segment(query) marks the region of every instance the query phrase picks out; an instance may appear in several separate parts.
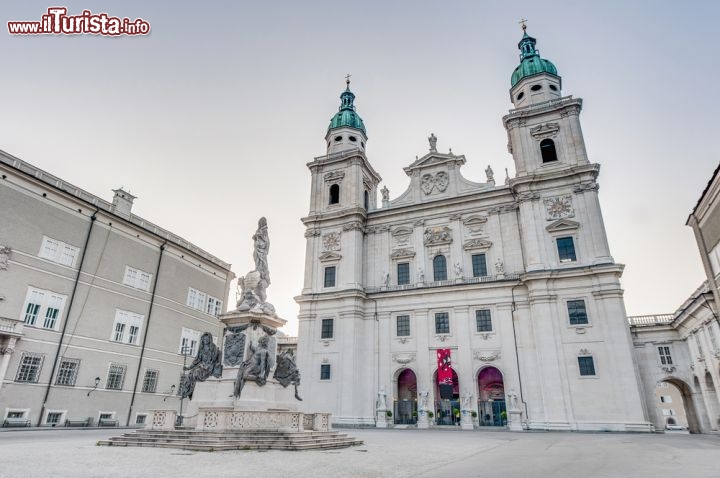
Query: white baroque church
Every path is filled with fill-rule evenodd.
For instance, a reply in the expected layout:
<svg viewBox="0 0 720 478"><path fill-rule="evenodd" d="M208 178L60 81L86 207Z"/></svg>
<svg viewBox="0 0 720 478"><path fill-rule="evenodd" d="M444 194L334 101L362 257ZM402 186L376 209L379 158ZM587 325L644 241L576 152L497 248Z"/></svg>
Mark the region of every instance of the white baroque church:
<svg viewBox="0 0 720 478"><path fill-rule="evenodd" d="M462 176L465 156L438 151L434 134L429 139L429 152L404 169L411 181L406 191L392 201L383 187L381 205L376 199L381 178L366 154L367 135L348 84L326 134L327 153L308 163L311 174L311 203L305 223L307 240L304 286L296 300L300 305L298 359L303 376L303 393L306 409L332 412L335 425L384 426L390 424L460 424L464 428L507 425L512 429L651 431L644 407L620 283L623 267L611 257L598 197L599 165L589 161L579 120L583 100L562 95L562 82L555 66L536 51L536 40L525 32L519 44L521 62L512 74L510 95L514 108L503 118L517 175L498 185L489 167L485 183L473 183Z"/></svg>

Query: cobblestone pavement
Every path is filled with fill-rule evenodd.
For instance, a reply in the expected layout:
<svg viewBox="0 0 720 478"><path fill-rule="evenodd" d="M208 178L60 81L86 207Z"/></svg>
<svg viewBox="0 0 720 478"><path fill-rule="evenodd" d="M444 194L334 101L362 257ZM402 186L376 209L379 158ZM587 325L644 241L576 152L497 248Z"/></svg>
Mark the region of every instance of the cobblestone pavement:
<svg viewBox="0 0 720 478"><path fill-rule="evenodd" d="M106 447L94 446L97 440L120 434L124 430L10 430L0 432L0 477L70 477L74 478L97 477L193 477L334 477L581 477L585 478L608 477L688 477L699 478L720 476L720 435L573 433L528 432L524 433L447 430L367 430L351 429L342 431L365 441L364 445L341 450L292 452L270 451L266 452L246 451L204 453L169 449Z"/></svg>

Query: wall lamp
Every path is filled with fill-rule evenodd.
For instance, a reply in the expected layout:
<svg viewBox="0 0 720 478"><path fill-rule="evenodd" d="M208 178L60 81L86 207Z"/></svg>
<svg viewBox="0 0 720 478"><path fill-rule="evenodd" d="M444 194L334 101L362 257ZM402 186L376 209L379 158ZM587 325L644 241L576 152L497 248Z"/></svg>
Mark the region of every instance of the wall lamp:
<svg viewBox="0 0 720 478"><path fill-rule="evenodd" d="M173 384L170 389L169 395L166 395L163 400L164 403L167 399L168 398L174 394L174 389L175 391L176 386Z"/></svg>
<svg viewBox="0 0 720 478"><path fill-rule="evenodd" d="M94 381L94 386L89 392L88 390L87 396L90 396L91 393L96 390L99 385L101 381L101 379L100 377L96 377Z"/></svg>

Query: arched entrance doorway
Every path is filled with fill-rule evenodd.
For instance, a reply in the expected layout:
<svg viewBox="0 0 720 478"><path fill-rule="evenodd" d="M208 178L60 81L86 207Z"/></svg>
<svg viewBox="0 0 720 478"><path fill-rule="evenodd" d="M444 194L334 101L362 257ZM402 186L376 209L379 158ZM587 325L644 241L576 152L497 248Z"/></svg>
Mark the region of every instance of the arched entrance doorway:
<svg viewBox="0 0 720 478"><path fill-rule="evenodd" d="M504 426L507 422L503 376L501 372L495 367L485 367L478 372L478 408L479 422L480 426Z"/></svg>
<svg viewBox="0 0 720 478"><path fill-rule="evenodd" d="M659 430L667 429L669 424L670 426L677 425L686 428L692 433L700 433L700 428L698 418L692 398L692 392L689 386L684 382L678 379L673 378L659 382L656 387L655 392L655 397L656 401L655 406L657 418L655 425Z"/></svg>
<svg viewBox="0 0 720 478"><path fill-rule="evenodd" d="M436 370L433 378L435 399L435 420L438 425L450 425L459 424L460 419L459 382L457 374L451 367L452 377L452 393L447 395L443 398L440 392L440 388L438 382L438 375Z"/></svg>
<svg viewBox="0 0 720 478"><path fill-rule="evenodd" d="M415 373L410 369L401 369L397 376L396 389L394 408L394 424L415 424L417 419L417 381Z"/></svg>

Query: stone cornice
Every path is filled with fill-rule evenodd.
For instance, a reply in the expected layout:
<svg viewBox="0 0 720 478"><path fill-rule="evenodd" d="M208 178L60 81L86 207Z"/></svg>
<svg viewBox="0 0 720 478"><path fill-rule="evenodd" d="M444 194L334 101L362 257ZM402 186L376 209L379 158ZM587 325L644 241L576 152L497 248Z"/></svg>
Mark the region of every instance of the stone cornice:
<svg viewBox="0 0 720 478"><path fill-rule="evenodd" d="M581 176L576 182L578 187L595 181L600 171L600 165L595 163L591 163L575 166L569 166L555 169L545 170L539 170L533 173L509 179L509 186L515 194L530 189L534 191L539 191L543 189L538 187L538 183L547 182L554 180L563 180L575 176ZM589 177L590 179L583 178L583 176Z"/></svg>
<svg viewBox="0 0 720 478"><path fill-rule="evenodd" d="M567 96L566 97L550 100L540 103L524 107L511 110L502 118L504 126L508 129L515 127L520 120L542 115L552 112L560 111L567 114L579 114L582 108L583 99Z"/></svg>

